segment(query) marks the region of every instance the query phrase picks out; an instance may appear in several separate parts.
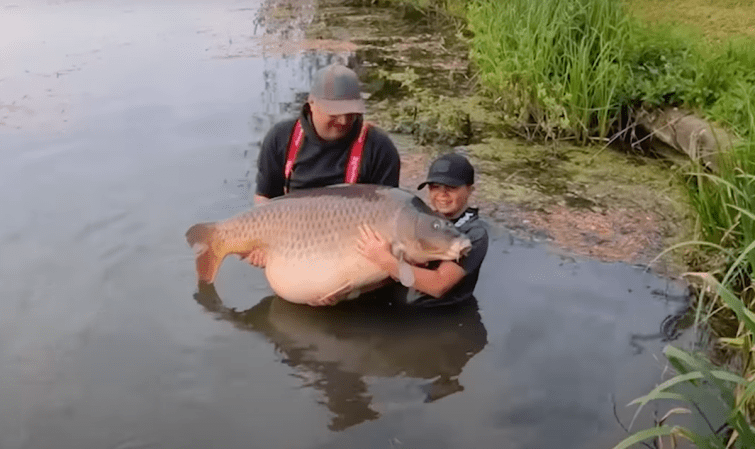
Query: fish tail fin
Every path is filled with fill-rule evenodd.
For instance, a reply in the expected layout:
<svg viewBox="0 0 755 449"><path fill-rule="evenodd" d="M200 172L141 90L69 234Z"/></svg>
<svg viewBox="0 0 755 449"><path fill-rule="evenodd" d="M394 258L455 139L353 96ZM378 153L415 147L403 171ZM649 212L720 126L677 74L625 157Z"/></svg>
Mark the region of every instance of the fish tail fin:
<svg viewBox="0 0 755 449"><path fill-rule="evenodd" d="M190 227L186 233L187 241L194 251L196 256L196 266L198 281L209 284L213 283L223 258L214 251L212 244L215 238L215 228L214 223L200 223Z"/></svg>

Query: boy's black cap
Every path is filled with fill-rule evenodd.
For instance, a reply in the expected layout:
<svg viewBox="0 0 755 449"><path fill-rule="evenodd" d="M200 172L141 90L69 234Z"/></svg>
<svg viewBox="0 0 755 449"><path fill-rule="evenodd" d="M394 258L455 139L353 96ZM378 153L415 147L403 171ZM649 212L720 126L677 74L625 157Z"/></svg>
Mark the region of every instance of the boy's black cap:
<svg viewBox="0 0 755 449"><path fill-rule="evenodd" d="M418 186L418 190L431 183L441 184L450 186L471 185L474 183L474 169L470 162L462 155L455 153L449 153L439 157L431 164L426 181L422 183Z"/></svg>

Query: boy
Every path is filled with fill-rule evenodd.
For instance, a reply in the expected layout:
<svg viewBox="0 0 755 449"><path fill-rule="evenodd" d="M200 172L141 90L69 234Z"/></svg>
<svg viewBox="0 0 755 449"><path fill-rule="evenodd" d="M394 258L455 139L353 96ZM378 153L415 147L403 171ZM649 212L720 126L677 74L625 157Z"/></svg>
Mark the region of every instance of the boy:
<svg viewBox="0 0 755 449"><path fill-rule="evenodd" d="M467 159L462 155L451 153L439 157L431 164L426 181L417 186L419 190L428 185L429 189L428 202L430 207L450 221L472 241L471 251L459 261L436 261L425 267L413 266L415 282L407 295L407 303L418 306L430 307L463 303L473 299L473 292L477 282L481 265L486 255L488 244L488 235L483 222L478 216L478 209L468 207L468 200L474 189L474 169ZM389 244L377 233L370 228L364 227L362 233L359 250L365 257L390 273L394 279L398 279L398 259L391 253Z"/></svg>

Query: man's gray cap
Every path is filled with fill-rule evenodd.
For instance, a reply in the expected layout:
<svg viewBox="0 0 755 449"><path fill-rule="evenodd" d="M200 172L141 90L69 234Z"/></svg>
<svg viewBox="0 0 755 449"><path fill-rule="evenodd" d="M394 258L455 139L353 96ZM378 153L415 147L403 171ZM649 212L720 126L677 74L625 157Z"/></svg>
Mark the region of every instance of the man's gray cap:
<svg viewBox="0 0 755 449"><path fill-rule="evenodd" d="M355 72L341 64L332 64L317 71L314 77L309 96L325 112L330 115L336 115L356 113L365 114L365 105L361 95L360 82Z"/></svg>

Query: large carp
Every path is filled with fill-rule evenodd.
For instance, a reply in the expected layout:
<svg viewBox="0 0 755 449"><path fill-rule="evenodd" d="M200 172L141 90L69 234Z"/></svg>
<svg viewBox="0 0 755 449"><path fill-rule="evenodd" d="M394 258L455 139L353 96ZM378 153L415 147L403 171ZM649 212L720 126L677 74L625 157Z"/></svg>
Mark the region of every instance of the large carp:
<svg viewBox="0 0 755 449"><path fill-rule="evenodd" d="M390 244L392 252L400 260L401 283L413 285L413 276L408 264L419 264L434 260L456 260L468 252L472 244L451 223L433 212L421 199L409 192L398 188L363 184L341 184L335 186L297 191L270 201L229 219L214 223L202 223L192 226L186 233L187 242L195 250L197 275L200 283L213 283L223 259L231 253L245 257L255 250L263 250L266 259L265 274L274 292L283 299L296 303L323 304L356 296L384 284L389 275L356 251L362 225L368 225L383 235Z"/></svg>

